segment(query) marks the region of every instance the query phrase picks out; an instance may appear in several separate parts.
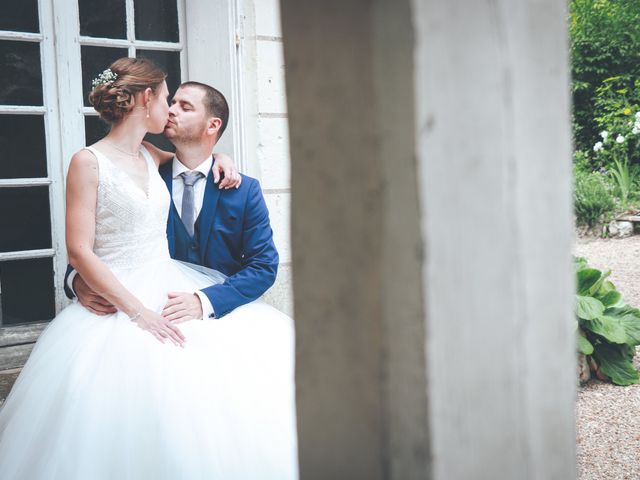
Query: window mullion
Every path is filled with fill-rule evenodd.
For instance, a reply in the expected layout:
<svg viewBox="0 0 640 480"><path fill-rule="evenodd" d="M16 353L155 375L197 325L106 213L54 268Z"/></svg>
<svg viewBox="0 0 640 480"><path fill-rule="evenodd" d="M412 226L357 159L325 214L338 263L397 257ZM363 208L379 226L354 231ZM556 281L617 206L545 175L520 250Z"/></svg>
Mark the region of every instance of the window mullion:
<svg viewBox="0 0 640 480"><path fill-rule="evenodd" d="M15 31L0 31L0 40L17 40L22 41L37 42L41 42L43 39L43 34L41 33L13 32Z"/></svg>
<svg viewBox="0 0 640 480"><path fill-rule="evenodd" d="M186 46L188 33L186 26L186 0L177 0L177 5L179 36L179 43L181 47L180 53L181 75L182 82L188 80L189 64L189 60L186 48L182 48L182 46Z"/></svg>
<svg viewBox="0 0 640 480"><path fill-rule="evenodd" d="M0 188L17 188L21 187L44 186L51 185L53 182L50 175L49 177L39 178L20 178L0 179Z"/></svg>
<svg viewBox="0 0 640 480"><path fill-rule="evenodd" d="M19 115L23 114L27 115L40 114L44 114L48 110L43 106L24 106L4 105L0 105L0 114L6 114Z"/></svg>
<svg viewBox="0 0 640 480"><path fill-rule="evenodd" d="M79 15L77 2L73 1L54 3L53 18L56 35L55 52L58 75L57 87L59 103L60 129L65 134L61 136L61 160L58 165L62 172L66 174L71 157L75 152L84 147L84 123L81 111L83 91L82 84L81 53L79 41Z"/></svg>
<svg viewBox="0 0 640 480"><path fill-rule="evenodd" d="M63 287L63 273L66 269L66 254L64 224L64 171L61 167L64 162L60 160L63 154L61 142L63 138L60 119L60 109L63 105L65 97L60 95L57 82L43 81L43 94L45 109L45 130L48 178L50 182L49 189L49 197L51 224L52 249L56 252L53 263L56 312L61 310L66 303ZM39 0L40 26L43 39L41 46L41 58L43 79L58 78L54 41L53 4L52 0Z"/></svg>
<svg viewBox="0 0 640 480"><path fill-rule="evenodd" d="M135 15L134 0L126 0L126 19L127 37L130 43L128 54L129 57L136 57L136 46L134 45L135 39Z"/></svg>
<svg viewBox="0 0 640 480"><path fill-rule="evenodd" d="M6 252L0 252L0 261L5 261L24 260L38 258L45 258L54 257L57 252L53 248L49 249L27 250L20 251Z"/></svg>

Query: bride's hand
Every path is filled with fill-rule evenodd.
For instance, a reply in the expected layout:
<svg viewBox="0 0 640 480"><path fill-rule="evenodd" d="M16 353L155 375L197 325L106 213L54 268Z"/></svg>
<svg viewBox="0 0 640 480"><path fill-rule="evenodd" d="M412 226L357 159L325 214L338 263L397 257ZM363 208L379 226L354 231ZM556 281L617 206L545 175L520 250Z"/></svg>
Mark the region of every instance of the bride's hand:
<svg viewBox="0 0 640 480"><path fill-rule="evenodd" d="M178 327L154 311L144 308L131 319L142 329L148 331L161 342L165 343L166 339L171 340L174 344L182 347L186 339Z"/></svg>
<svg viewBox="0 0 640 480"><path fill-rule="evenodd" d="M233 161L228 155L221 153L214 153L214 163L212 168L214 179L214 183L217 184L220 182L219 189L239 188L242 181L242 178ZM221 174L224 174L224 177L220 183Z"/></svg>

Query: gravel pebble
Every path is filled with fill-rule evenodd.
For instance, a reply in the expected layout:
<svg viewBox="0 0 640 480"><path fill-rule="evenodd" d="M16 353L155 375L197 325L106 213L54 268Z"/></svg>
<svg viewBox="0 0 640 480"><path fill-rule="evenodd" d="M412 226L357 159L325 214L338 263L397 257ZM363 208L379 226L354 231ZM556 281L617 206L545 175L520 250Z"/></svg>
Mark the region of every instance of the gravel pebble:
<svg viewBox="0 0 640 480"><path fill-rule="evenodd" d="M640 479L640 385L623 387L601 382L597 380L592 380L579 388L576 409L576 435L578 480ZM578 239L574 248L575 254L586 258L590 265L601 270L613 270L610 279L622 294L625 302L640 308L640 237L636 235L625 239ZM640 369L640 355L636 355L634 362Z"/></svg>

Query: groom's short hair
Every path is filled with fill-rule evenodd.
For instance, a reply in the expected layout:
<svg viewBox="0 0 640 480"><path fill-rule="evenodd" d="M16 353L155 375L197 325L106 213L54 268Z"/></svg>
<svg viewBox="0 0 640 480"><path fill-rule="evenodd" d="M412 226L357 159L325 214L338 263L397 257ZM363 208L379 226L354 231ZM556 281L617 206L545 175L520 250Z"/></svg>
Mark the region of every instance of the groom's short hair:
<svg viewBox="0 0 640 480"><path fill-rule="evenodd" d="M194 81L188 81L181 84L179 88L186 87L193 87L200 88L204 93L203 102L209 116L220 118L222 122L218 134L218 139L221 137L227 126L229 117L229 108L226 99L222 93L209 85Z"/></svg>

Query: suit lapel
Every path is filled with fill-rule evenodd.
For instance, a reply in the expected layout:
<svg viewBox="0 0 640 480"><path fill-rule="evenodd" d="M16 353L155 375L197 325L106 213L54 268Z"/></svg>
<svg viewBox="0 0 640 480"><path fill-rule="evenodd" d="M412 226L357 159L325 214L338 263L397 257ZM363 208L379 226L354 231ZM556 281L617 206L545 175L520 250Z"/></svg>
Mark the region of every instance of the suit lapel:
<svg viewBox="0 0 640 480"><path fill-rule="evenodd" d="M217 204L221 193L214 183L212 170L210 170L207 177L203 202L199 217L200 222L199 229L199 235L200 255L201 261L204 261L206 251L210 236L209 232L216 214Z"/></svg>
<svg viewBox="0 0 640 480"><path fill-rule="evenodd" d="M168 248L171 256L174 256L175 248L174 215L177 214L172 196L172 187L173 183L172 172L173 171L172 167L173 161L172 161L165 164L160 167L160 174L168 189L171 199L170 203L171 203L168 214L167 225Z"/></svg>

